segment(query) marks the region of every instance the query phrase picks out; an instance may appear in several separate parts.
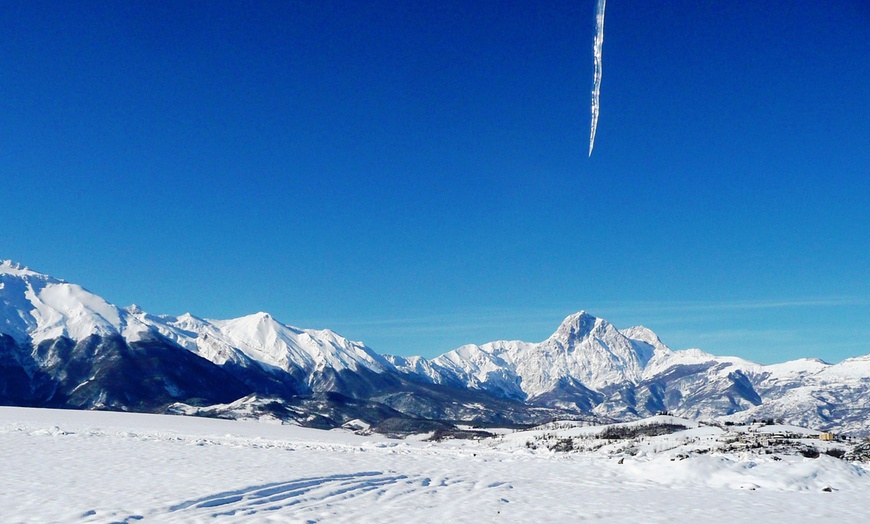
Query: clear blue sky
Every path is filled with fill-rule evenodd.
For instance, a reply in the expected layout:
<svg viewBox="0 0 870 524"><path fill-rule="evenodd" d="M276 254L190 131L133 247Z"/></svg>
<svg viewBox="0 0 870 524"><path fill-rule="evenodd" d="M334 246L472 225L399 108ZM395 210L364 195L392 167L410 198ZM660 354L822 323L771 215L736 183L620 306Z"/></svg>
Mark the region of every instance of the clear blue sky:
<svg viewBox="0 0 870 524"><path fill-rule="evenodd" d="M122 306L135 301L149 312L227 318L263 310L294 326L334 329L383 353L435 355L464 343L506 338L542 341L567 314L584 309L621 327L646 324L676 350L691 347L768 362L813 355L832 361L870 352L870 8L865 0L609 1L607 7L601 113L594 155L587 159L595 2L426 1L196 2L4 2L0 3L0 255L79 284Z"/></svg>

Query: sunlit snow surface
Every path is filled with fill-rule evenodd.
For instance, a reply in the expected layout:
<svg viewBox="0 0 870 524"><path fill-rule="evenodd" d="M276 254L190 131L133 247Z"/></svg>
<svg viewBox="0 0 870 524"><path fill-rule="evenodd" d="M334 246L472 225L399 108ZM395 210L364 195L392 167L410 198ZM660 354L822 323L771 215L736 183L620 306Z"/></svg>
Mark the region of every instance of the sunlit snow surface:
<svg viewBox="0 0 870 524"><path fill-rule="evenodd" d="M0 472L0 519L4 522L208 522L574 522L587 520L618 522L731 522L759 518L767 522L809 522L826 518L855 523L870 513L870 477L866 468L823 455L815 460L788 456L776 462L762 457L712 454L676 460L666 452L626 458L623 464L604 454L531 451L508 434L496 441L430 443L417 440L392 440L379 436L359 436L343 431L328 432L254 421L229 421L188 417L118 413L0 408L0 448L5 460Z"/></svg>

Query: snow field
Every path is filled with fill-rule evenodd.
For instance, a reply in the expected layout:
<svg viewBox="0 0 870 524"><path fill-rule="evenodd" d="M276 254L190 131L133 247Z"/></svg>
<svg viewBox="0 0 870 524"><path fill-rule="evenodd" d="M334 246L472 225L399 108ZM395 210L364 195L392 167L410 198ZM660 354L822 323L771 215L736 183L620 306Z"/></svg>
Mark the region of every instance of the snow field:
<svg viewBox="0 0 870 524"><path fill-rule="evenodd" d="M0 474L0 522L445 522L688 522L692 521L729 522L763 518L770 522L808 522L826 517L856 523L870 512L870 480L864 467L825 456L814 459L787 456L778 461L752 456L703 455L681 460L672 452L625 457L623 463L599 453L558 453L530 450L509 440L515 433L496 440L435 443L356 435L342 430L320 431L293 426L175 416L14 408L0 408L0 450L5 458Z"/></svg>

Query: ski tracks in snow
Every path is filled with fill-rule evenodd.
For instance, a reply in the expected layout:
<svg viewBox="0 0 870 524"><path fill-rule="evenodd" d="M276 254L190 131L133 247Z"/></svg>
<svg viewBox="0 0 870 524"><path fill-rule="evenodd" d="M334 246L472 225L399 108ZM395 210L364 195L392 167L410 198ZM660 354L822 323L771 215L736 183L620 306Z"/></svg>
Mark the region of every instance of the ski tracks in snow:
<svg viewBox="0 0 870 524"><path fill-rule="evenodd" d="M169 512L184 512L177 516L187 520L198 517L216 517L227 516L250 517L261 513L281 511L282 516L287 516L287 509L293 509L291 513L315 512L320 508L339 503L344 500L369 494L377 498L403 484L410 488L416 482L404 475L379 472L360 472L354 473L305 478L263 485L246 487L239 490L216 494L174 505L169 508Z"/></svg>
<svg viewBox="0 0 870 524"><path fill-rule="evenodd" d="M509 503L507 495L512 486L504 482L486 482L458 477L415 475L406 475L391 471L363 471L353 473L300 478L286 481L255 485L217 493L175 503L163 509L124 517L114 514L112 519L121 522L199 522L210 521L243 522L275 520L286 522L357 522L360 518L381 522L404 522L403 508L440 508L438 512L444 514L445 503L458 509L465 507L464 501L487 494L495 504ZM103 513L89 512L82 516L84 521L102 521L110 515Z"/></svg>

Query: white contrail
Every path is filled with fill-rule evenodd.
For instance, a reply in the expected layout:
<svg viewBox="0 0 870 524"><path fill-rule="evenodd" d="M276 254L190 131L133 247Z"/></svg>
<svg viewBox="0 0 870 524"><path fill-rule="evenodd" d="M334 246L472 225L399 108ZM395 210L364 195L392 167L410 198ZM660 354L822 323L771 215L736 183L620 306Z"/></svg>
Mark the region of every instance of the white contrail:
<svg viewBox="0 0 870 524"><path fill-rule="evenodd" d="M589 152L590 158L594 146L594 142L596 133L600 107L600 87L602 76L602 52L604 33L604 21L606 0L598 0L596 11L596 34L593 47L594 59L594 73L591 108L591 126Z"/></svg>

